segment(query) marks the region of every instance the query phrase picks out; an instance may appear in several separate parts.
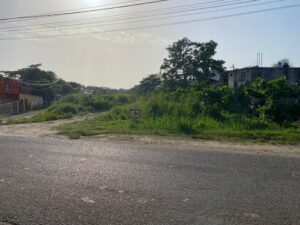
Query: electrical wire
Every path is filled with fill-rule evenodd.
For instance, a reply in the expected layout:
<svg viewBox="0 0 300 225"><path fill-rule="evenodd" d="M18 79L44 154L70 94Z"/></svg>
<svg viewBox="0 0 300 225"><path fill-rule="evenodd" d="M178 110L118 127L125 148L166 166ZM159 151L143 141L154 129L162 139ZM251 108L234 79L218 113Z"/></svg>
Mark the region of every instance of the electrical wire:
<svg viewBox="0 0 300 225"><path fill-rule="evenodd" d="M36 28L26 29L27 33L31 31L36 30L40 32L56 31L60 31L61 29L65 29L62 31L69 31L65 28L69 27L69 29L80 29L79 25L80 26L85 25L84 29L85 28L90 27L95 27L94 25L98 24L102 24L106 22L107 21L97 21L99 22L85 23L73 24L69 24L63 27L54 27L57 29L52 29L47 27L43 28ZM234 7L221 8L221 9L205 11L201 11L201 14L221 11L225 11L242 8L270 4L282 2L284 0L271 0L273 1L268 1L255 4L250 4ZM156 17L151 19L151 21L156 20L175 18L190 16L199 15L199 13L189 13L187 14L178 15L166 16ZM136 23L145 22L150 21L147 19L139 19L141 20L123 21L125 22L113 23L106 24L103 26L110 26L123 24ZM245 1L241 1L234 4L233 5L237 5L254 2L261 1L259 0L249 0ZM22 31L20 30L11 30L10 33L18 31ZM198 10L204 9L208 7L203 7L205 8L199 8ZM220 7L216 6L212 8L218 8ZM226 4L228 5L232 5L233 4ZM213 7L209 7L207 8L211 8ZM167 14L163 14L161 15L165 15ZM99 26L96 27L99 28ZM222 7L224 6L223 4ZM88 26L91 25L93 26Z"/></svg>
<svg viewBox="0 0 300 225"><path fill-rule="evenodd" d="M54 81L50 83L41 84L28 82L25 82L21 79L18 81L22 84L26 84L26 85L39 87L48 86L58 83L60 81L61 81L60 77L59 79L57 79Z"/></svg>
<svg viewBox="0 0 300 225"><path fill-rule="evenodd" d="M47 14L60 13L74 11L79 11L83 10L92 9L103 7L109 6L116 5L124 4L134 2L139 2L143 0L127 0L129 1L115 2L116 3L103 4L94 6L78 8L75 9L63 10L52 12L48 12ZM46 13L42 14L38 14L40 15L42 15L46 14Z"/></svg>
<svg viewBox="0 0 300 225"><path fill-rule="evenodd" d="M201 5L212 4L220 2L226 2L226 0L212 0L214 1L209 1L197 3L189 4L164 8L154 9L150 9L137 12L132 12L129 14L121 14L113 15L102 17L94 17L86 19L80 19L63 21L46 23L32 24L35 25L47 25L64 23L80 21L88 20L92 19L111 18L121 17L122 18L125 16L134 15L138 15L142 16L142 14L147 13L163 11L176 9L180 9L188 7L195 7ZM23 26L12 26L15 28L29 26L27 25ZM7 21L6 23L19 22L17 21L11 21L13 22ZM1 20L0 22L1 24Z"/></svg>
<svg viewBox="0 0 300 225"><path fill-rule="evenodd" d="M229 3L216 5L201 7L197 7L195 8L172 11L171 11L160 13L151 14L147 15L147 14L143 15L143 18L146 18L157 19L156 15L157 16L162 16L166 15L179 14L186 12L197 11L201 11L206 9L217 8L221 8L225 6L231 6L243 4L248 3L262 1L260 0L247 0L245 1L237 0L229 1L227 2ZM79 26L95 24L99 24L107 22L111 22L128 20L139 19L140 17L141 16L137 16L133 17L127 18L114 19L104 20L92 22L77 23L69 24L62 26L61 25L62 28L75 26ZM30 25L25 28L21 29L7 29L3 28L2 31L8 32L29 31L36 30L41 31L42 29L46 29L57 28L57 26L45 27L33 27ZM186 14L181 16L184 16L196 15L198 13L193 13L195 14ZM115 24L125 24L130 22L132 21L125 21L126 22L117 23ZM133 22L146 21L148 21L144 19L142 20L137 20ZM177 16L175 15L174 16L170 16L169 18L173 18ZM276 0L279 2L285 1L283 0ZM114 25L115 23L111 23L107 25ZM169 17L159 17L163 19ZM274 3L273 1L270 3ZM208 12L203 12L206 13Z"/></svg>
<svg viewBox="0 0 300 225"><path fill-rule="evenodd" d="M224 15L211 17L202 18L189 20L178 21L166 23L159 24L155 24L143 26L139 26L120 29L114 29L102 31L88 32L67 34L51 35L41 35L29 37L20 37L12 38L14 37L4 38L0 38L0 40L25 40L32 39L49 38L66 37L75 36L79 36L89 34L98 34L112 32L116 32L134 30L145 29L163 27L190 23L201 22L213 20L223 19L227 18L254 14L267 12L274 11L291 8L300 6L300 4L291 4L293 5L288 5L284 6L269 8L238 13Z"/></svg>
<svg viewBox="0 0 300 225"><path fill-rule="evenodd" d="M51 13L57 13L68 12L76 10L81 10L92 9L102 7L114 5L125 4L123 3L138 2L143 0L128 0L130 1L115 2L117 3L104 4L95 6L87 7L77 8L75 9L63 10L52 12L48 12L48 14ZM7 23L18 22L17 18L16 20L10 21L0 21L0 23L5 23L3 22ZM30 20L30 18L26 19L23 20ZM42 14L37 14L40 15L44 15Z"/></svg>
<svg viewBox="0 0 300 225"><path fill-rule="evenodd" d="M121 20L126 19L137 18L146 16L151 15L155 16L155 13L176 13L182 11L180 10L199 9L196 7L203 5L208 5L217 3L221 2L226 3L238 2L242 0L213 0L215 1L210 1L191 4L187 4L183 5L164 8L155 9L139 11L137 12L132 12L129 14L121 14L98 17L94 17L85 19L79 19L63 21L54 22L46 23L30 24L18 26L2 27L2 31L4 29L8 31L12 29L21 28L29 28L33 26L34 26L57 25L62 24L85 21L104 19L117 19ZM1 25L0 28L1 30Z"/></svg>
<svg viewBox="0 0 300 225"><path fill-rule="evenodd" d="M72 15L78 14L95 12L102 11L117 9L118 9L141 6L146 5L155 4L168 1L169 0L156 0L152 1L138 3L130 4L120 6L110 7L95 9L91 9L75 11L65 12L56 13L40 14L33 15L27 16L10 17L6 18L0 18L0 21L22 20L25 19L34 19L45 18L61 16Z"/></svg>

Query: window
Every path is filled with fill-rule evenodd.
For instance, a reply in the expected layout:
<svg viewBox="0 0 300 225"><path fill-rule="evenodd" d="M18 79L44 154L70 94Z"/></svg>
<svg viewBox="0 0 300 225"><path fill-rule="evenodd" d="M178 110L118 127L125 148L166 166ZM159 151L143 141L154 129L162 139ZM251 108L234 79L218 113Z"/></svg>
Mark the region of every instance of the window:
<svg viewBox="0 0 300 225"><path fill-rule="evenodd" d="M5 91L11 91L11 85L8 83L6 83L5 86Z"/></svg>
<svg viewBox="0 0 300 225"><path fill-rule="evenodd" d="M246 80L246 73L244 72L242 72L240 76L240 80L241 82L245 82Z"/></svg>

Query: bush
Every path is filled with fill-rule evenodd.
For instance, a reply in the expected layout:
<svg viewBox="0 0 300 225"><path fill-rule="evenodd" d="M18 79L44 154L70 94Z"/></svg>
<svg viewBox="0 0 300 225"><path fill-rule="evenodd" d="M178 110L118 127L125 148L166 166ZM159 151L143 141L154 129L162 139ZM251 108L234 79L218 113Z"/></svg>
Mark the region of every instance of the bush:
<svg viewBox="0 0 300 225"><path fill-rule="evenodd" d="M63 104L58 104L57 106L50 109L48 110L51 112L53 112L57 114L76 114L78 113L78 109L73 104L69 103L61 103Z"/></svg>
<svg viewBox="0 0 300 225"><path fill-rule="evenodd" d="M299 85L293 84L290 85L284 76L277 79L269 81L264 80L260 78L255 81L248 87L246 89L247 94L253 99L256 104L254 104L254 109L258 116L262 118L267 120L271 120L281 124L295 121L299 120L300 110L300 104L297 100L297 98L300 94L300 89Z"/></svg>
<svg viewBox="0 0 300 225"><path fill-rule="evenodd" d="M181 133L189 135L190 134L196 133L196 132L193 127L192 122L187 120L182 119L180 120L179 121L177 127L178 125L178 129Z"/></svg>

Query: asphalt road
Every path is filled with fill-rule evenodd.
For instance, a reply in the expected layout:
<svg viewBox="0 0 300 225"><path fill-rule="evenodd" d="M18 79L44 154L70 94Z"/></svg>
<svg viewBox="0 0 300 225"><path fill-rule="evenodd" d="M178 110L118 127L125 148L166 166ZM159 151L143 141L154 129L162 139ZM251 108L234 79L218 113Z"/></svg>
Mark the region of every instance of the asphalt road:
<svg viewBox="0 0 300 225"><path fill-rule="evenodd" d="M300 158L266 155L237 154L222 152L213 152L208 149L195 150L173 146L143 144L126 142L90 141L72 141L64 140L11 137L0 137L0 221L20 225L86 225L133 224L146 225L187 224L220 225L234 224L277 225L300 225Z"/></svg>

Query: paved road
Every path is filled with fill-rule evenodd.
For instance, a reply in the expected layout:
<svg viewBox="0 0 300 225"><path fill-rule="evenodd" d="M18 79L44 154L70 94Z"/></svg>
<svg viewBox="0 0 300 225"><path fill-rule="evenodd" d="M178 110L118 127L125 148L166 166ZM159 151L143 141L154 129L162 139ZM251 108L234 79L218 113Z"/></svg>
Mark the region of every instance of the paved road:
<svg viewBox="0 0 300 225"><path fill-rule="evenodd" d="M66 225L133 224L146 225L187 224L220 225L234 224L277 225L300 225L300 159L286 157L227 153L223 152L213 152L208 149L197 151L186 148L158 145L143 144L124 142L93 142L27 138L5 137L0 137L0 222L4 221L19 225Z"/></svg>

